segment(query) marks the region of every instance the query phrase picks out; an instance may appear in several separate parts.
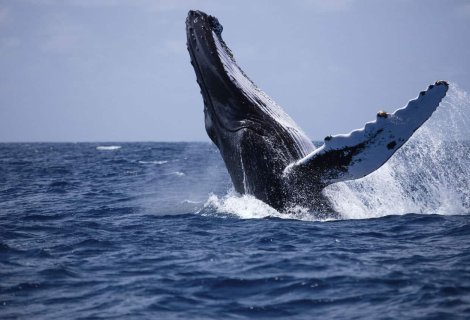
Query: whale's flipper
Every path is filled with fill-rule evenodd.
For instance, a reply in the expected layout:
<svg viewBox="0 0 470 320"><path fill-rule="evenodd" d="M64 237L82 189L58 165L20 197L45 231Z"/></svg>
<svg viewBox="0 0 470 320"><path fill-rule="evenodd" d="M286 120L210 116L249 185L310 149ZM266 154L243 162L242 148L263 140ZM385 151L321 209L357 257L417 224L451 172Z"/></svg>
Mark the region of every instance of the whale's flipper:
<svg viewBox="0 0 470 320"><path fill-rule="evenodd" d="M288 166L285 171L284 175L305 179L312 179L325 185L336 182L361 178L371 173L383 165L412 135L432 114L445 96L448 89L448 83L444 81L437 81L434 85L430 85L426 91L422 91L416 99L412 100L404 107L390 114L382 111L377 114L377 119L366 124L364 128L353 131L349 134L326 137L323 145L302 159Z"/></svg>

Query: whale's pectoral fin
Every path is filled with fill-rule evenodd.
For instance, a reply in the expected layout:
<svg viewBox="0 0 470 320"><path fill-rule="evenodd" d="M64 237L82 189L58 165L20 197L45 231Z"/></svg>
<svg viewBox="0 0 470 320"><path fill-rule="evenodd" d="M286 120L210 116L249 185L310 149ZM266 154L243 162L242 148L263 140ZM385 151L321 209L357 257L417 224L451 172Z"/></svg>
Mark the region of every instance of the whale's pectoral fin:
<svg viewBox="0 0 470 320"><path fill-rule="evenodd" d="M448 83L444 81L437 81L434 85L430 85L426 91L422 91L416 99L409 102L406 107L397 110L391 114L381 111L377 114L377 119L366 124L364 128L353 131L348 135L327 136L323 145L302 159L288 166L285 171L285 176L306 179L310 179L320 182L325 185L341 181L361 178L371 173L383 165L412 135L432 114L445 96L448 89Z"/></svg>

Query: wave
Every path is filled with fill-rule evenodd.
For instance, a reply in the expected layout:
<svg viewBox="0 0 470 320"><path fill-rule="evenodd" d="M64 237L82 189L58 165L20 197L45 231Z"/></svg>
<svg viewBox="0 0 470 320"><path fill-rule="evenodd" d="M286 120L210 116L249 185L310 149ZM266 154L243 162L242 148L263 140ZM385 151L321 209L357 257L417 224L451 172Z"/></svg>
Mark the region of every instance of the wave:
<svg viewBox="0 0 470 320"><path fill-rule="evenodd" d="M182 201L181 202L181 203L186 204L198 204L202 202L200 201L198 201L186 199Z"/></svg>
<svg viewBox="0 0 470 320"><path fill-rule="evenodd" d="M96 149L99 150L116 150L121 149L121 146L113 145L109 146L97 146Z"/></svg>
<svg viewBox="0 0 470 320"><path fill-rule="evenodd" d="M162 160L160 161L138 161L139 164L151 164L160 165L168 163L168 161Z"/></svg>

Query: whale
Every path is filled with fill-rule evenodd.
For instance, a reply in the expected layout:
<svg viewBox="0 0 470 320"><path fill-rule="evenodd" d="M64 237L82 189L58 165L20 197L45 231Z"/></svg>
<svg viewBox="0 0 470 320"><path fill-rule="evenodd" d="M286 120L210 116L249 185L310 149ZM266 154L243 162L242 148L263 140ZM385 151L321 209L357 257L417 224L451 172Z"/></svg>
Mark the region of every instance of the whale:
<svg viewBox="0 0 470 320"><path fill-rule="evenodd" d="M392 156L435 111L448 91L449 83L441 80L430 85L405 106L391 113L380 111L362 128L349 133L327 136L321 146L316 147L303 131L283 109L254 83L238 65L232 52L222 38L223 27L217 18L201 11L190 10L186 20L187 47L203 100L205 129L209 137L219 150L235 189L240 194L251 195L281 212L285 212L298 207L307 208L320 215L336 214L330 202L324 195L323 189L330 184L365 177L379 168Z"/></svg>

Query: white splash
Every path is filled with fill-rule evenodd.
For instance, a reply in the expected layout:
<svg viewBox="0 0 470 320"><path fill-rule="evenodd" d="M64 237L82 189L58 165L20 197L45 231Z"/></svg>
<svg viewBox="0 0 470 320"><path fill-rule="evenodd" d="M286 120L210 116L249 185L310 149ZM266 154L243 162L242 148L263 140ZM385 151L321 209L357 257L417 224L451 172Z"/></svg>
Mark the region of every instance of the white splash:
<svg viewBox="0 0 470 320"><path fill-rule="evenodd" d="M241 219L258 219L272 217L283 219L290 219L310 221L319 221L307 208L297 207L292 208L285 213L281 213L262 201L251 195L240 195L232 189L228 194L222 197L218 197L217 195L211 194L201 210L198 213L205 216L215 216L225 215L234 216Z"/></svg>
<svg viewBox="0 0 470 320"><path fill-rule="evenodd" d="M470 213L470 96L452 83L447 96L433 115L391 159L378 170L362 179L339 183L331 185L324 190L325 194L331 201L335 209L342 214L344 218L363 218L378 217L390 214L421 213L444 214L461 214Z"/></svg>
<svg viewBox="0 0 470 320"><path fill-rule="evenodd" d="M105 150L109 151L113 150L117 150L121 148L121 146L113 145L111 146L97 146L96 149L99 150Z"/></svg>

